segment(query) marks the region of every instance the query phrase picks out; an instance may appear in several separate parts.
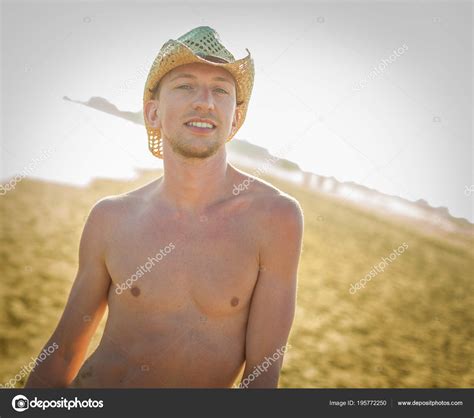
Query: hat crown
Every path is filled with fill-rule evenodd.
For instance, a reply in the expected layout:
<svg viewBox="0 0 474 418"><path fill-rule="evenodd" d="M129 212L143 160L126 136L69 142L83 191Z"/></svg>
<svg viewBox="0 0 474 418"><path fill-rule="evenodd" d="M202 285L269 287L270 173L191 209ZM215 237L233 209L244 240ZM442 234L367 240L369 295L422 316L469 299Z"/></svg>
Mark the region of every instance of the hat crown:
<svg viewBox="0 0 474 418"><path fill-rule="evenodd" d="M235 61L234 57L224 46L220 41L219 35L215 30L208 26L201 26L191 30L180 37L177 40L185 45L193 51L193 53L203 58L210 57L214 57L229 63Z"/></svg>

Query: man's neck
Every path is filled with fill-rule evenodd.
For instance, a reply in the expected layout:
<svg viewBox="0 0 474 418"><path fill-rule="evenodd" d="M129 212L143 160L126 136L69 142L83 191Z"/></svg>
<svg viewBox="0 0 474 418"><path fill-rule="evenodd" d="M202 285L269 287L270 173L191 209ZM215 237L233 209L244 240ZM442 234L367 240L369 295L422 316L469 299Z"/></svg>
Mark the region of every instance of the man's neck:
<svg viewBox="0 0 474 418"><path fill-rule="evenodd" d="M232 192L232 187L228 186L229 181L227 157L224 145L217 153L210 157L203 159L193 159L183 157L174 153L163 161L164 171L163 179L158 187L160 196L166 201L178 209L195 213L200 213L207 207L218 201L228 194Z"/></svg>

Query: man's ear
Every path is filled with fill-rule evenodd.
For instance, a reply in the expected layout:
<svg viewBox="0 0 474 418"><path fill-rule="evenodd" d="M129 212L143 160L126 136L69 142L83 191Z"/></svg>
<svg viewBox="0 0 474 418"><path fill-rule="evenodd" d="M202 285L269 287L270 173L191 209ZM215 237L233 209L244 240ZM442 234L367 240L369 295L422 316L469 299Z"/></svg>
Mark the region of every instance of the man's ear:
<svg viewBox="0 0 474 418"><path fill-rule="evenodd" d="M239 106L237 106L235 110L232 125L232 130L231 128L232 134L234 134L236 130L241 118L241 114Z"/></svg>
<svg viewBox="0 0 474 418"><path fill-rule="evenodd" d="M157 100L150 100L145 104L144 109L144 117L147 123L150 127L157 128L161 128L160 110L159 103Z"/></svg>

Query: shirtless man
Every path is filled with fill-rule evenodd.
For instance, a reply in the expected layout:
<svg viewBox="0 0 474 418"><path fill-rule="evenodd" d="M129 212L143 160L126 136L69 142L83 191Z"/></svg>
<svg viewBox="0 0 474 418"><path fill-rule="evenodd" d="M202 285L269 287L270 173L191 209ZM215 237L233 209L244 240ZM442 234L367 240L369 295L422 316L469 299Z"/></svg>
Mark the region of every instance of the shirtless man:
<svg viewBox="0 0 474 418"><path fill-rule="evenodd" d="M55 343L60 347L31 372L26 387L117 388L148 387L232 387L241 374L246 387L276 388L295 309L298 263L301 249L303 218L299 204L292 198L267 183L236 169L227 162L225 144L230 132L238 126L239 115L236 111L236 80L225 68L200 62L175 67L161 79L156 97L145 104L144 115L149 125L160 127L163 139L164 173L162 177L140 188L127 193L102 199L91 210L81 237L78 272L59 324L45 347ZM107 307L108 317L100 345L84 363L89 343ZM213 129L190 127L186 122L205 119L213 122ZM238 193L233 191L246 180L249 186Z"/></svg>

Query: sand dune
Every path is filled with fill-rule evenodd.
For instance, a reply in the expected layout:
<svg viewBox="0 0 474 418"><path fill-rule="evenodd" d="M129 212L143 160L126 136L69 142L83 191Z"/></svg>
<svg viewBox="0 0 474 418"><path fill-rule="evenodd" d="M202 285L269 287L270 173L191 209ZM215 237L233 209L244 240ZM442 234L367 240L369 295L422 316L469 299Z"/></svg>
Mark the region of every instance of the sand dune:
<svg viewBox="0 0 474 418"><path fill-rule="evenodd" d="M291 347L286 355L280 383L284 387L474 387L473 344L474 324L473 237L435 229L423 229L403 220L370 212L358 206L275 179L275 184L301 201L305 214L305 237L299 279L297 315L290 340ZM0 199L2 218L1 247L0 315L1 326L0 349L2 356L0 367L0 383L6 383L37 355L56 325L65 303L77 266L77 256L80 234L88 211L97 200L107 195L120 193L150 181L159 172L144 172L136 181L124 182L98 179L85 188L76 188L57 184L25 179ZM408 248L355 294L349 292L351 285L361 280L383 257L387 257L404 242ZM88 351L93 350L99 339L104 325L103 321ZM24 378L17 383L19 388L26 382Z"/></svg>

